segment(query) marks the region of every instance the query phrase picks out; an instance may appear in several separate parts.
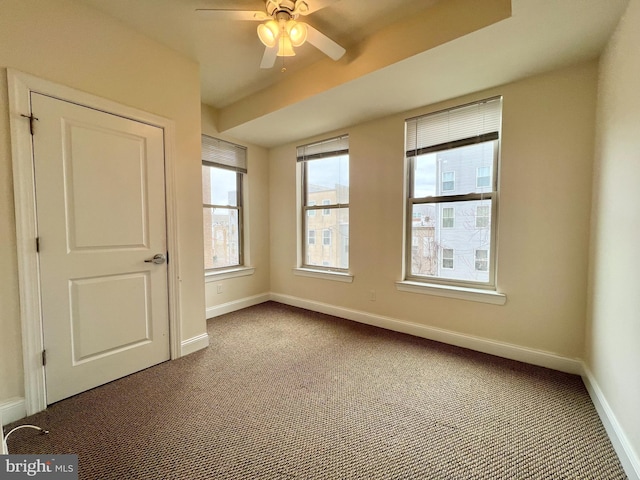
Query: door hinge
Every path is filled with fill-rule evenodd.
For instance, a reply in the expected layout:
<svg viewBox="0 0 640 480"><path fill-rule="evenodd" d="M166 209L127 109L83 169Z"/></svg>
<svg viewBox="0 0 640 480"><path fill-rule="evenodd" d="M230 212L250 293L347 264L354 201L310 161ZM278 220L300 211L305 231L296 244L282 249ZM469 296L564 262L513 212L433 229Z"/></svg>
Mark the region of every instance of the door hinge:
<svg viewBox="0 0 640 480"><path fill-rule="evenodd" d="M169 254L170 253L166 252L166 263L169 264Z"/></svg>
<svg viewBox="0 0 640 480"><path fill-rule="evenodd" d="M36 252L39 253L40 249L40 242L39 237L36 237L35 241L36 243Z"/></svg>
<svg viewBox="0 0 640 480"><path fill-rule="evenodd" d="M46 350L43 350L42 353L42 365L45 366L46 366Z"/></svg>
<svg viewBox="0 0 640 480"><path fill-rule="evenodd" d="M38 121L39 119L32 114L34 113L30 113L30 115L21 114L21 116L29 119L30 133L33 137L34 133L34 121Z"/></svg>

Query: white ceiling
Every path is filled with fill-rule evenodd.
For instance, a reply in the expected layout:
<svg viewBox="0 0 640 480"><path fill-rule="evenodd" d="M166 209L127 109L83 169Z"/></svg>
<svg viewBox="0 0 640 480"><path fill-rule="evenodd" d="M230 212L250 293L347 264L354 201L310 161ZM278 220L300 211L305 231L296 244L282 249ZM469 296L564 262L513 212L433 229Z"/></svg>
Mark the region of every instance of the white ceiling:
<svg viewBox="0 0 640 480"><path fill-rule="evenodd" d="M243 120L225 132L239 140L269 147L285 143L389 114L407 110L509 82L517 79L597 57L607 42L629 0L513 0L511 17L431 49L314 94L294 103ZM204 20L194 13L197 8L265 9L262 0L81 0L119 19L145 34L195 60L200 64L202 102L230 114L265 89L273 89L299 73L322 64L326 57L310 45L298 48L296 57L286 59L286 73L280 73L280 58L275 69L266 70L258 68L264 48L256 36L256 22ZM427 10L437 0L338 0L304 19L308 22L353 52L375 32ZM486 0L474 0L480 5Z"/></svg>

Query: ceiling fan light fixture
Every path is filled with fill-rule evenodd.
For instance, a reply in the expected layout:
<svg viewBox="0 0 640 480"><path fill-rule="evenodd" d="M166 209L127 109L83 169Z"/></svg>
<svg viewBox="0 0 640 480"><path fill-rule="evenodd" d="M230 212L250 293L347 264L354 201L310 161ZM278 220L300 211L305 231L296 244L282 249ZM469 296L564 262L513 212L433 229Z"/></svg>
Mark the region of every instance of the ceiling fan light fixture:
<svg viewBox="0 0 640 480"><path fill-rule="evenodd" d="M262 24L258 25L257 30L258 36L262 43L267 47L272 48L277 44L280 33L278 23L273 20L270 20Z"/></svg>
<svg viewBox="0 0 640 480"><path fill-rule="evenodd" d="M287 33L293 47L298 47L304 44L307 38L308 29L305 23L300 23L293 20L289 20L285 26L285 30Z"/></svg>
<svg viewBox="0 0 640 480"><path fill-rule="evenodd" d="M282 35L279 40L278 45L279 43L279 48L277 54L278 57L288 57L296 55L293 49L293 46L291 40L288 35Z"/></svg>

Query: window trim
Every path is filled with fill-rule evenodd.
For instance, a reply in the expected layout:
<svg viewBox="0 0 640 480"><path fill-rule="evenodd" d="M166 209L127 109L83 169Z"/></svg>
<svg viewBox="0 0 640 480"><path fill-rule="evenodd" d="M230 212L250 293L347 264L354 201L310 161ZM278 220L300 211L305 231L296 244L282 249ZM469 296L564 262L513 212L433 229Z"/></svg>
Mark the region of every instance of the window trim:
<svg viewBox="0 0 640 480"><path fill-rule="evenodd" d="M439 284L417 281L404 280L396 282L396 287L397 291L419 294L429 295L477 302L498 305L504 305L507 300L507 296L503 293L492 290L450 285Z"/></svg>

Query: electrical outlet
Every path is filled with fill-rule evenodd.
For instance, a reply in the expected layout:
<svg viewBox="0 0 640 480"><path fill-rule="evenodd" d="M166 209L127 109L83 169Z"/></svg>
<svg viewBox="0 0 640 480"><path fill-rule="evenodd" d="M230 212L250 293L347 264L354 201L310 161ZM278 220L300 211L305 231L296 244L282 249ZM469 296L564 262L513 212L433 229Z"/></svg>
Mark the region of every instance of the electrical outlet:
<svg viewBox="0 0 640 480"><path fill-rule="evenodd" d="M374 290L370 290L369 294L369 298L371 302L376 301L376 291Z"/></svg>
<svg viewBox="0 0 640 480"><path fill-rule="evenodd" d="M223 293L223 286L222 284L218 284L217 287L217 294L219 294Z"/></svg>

